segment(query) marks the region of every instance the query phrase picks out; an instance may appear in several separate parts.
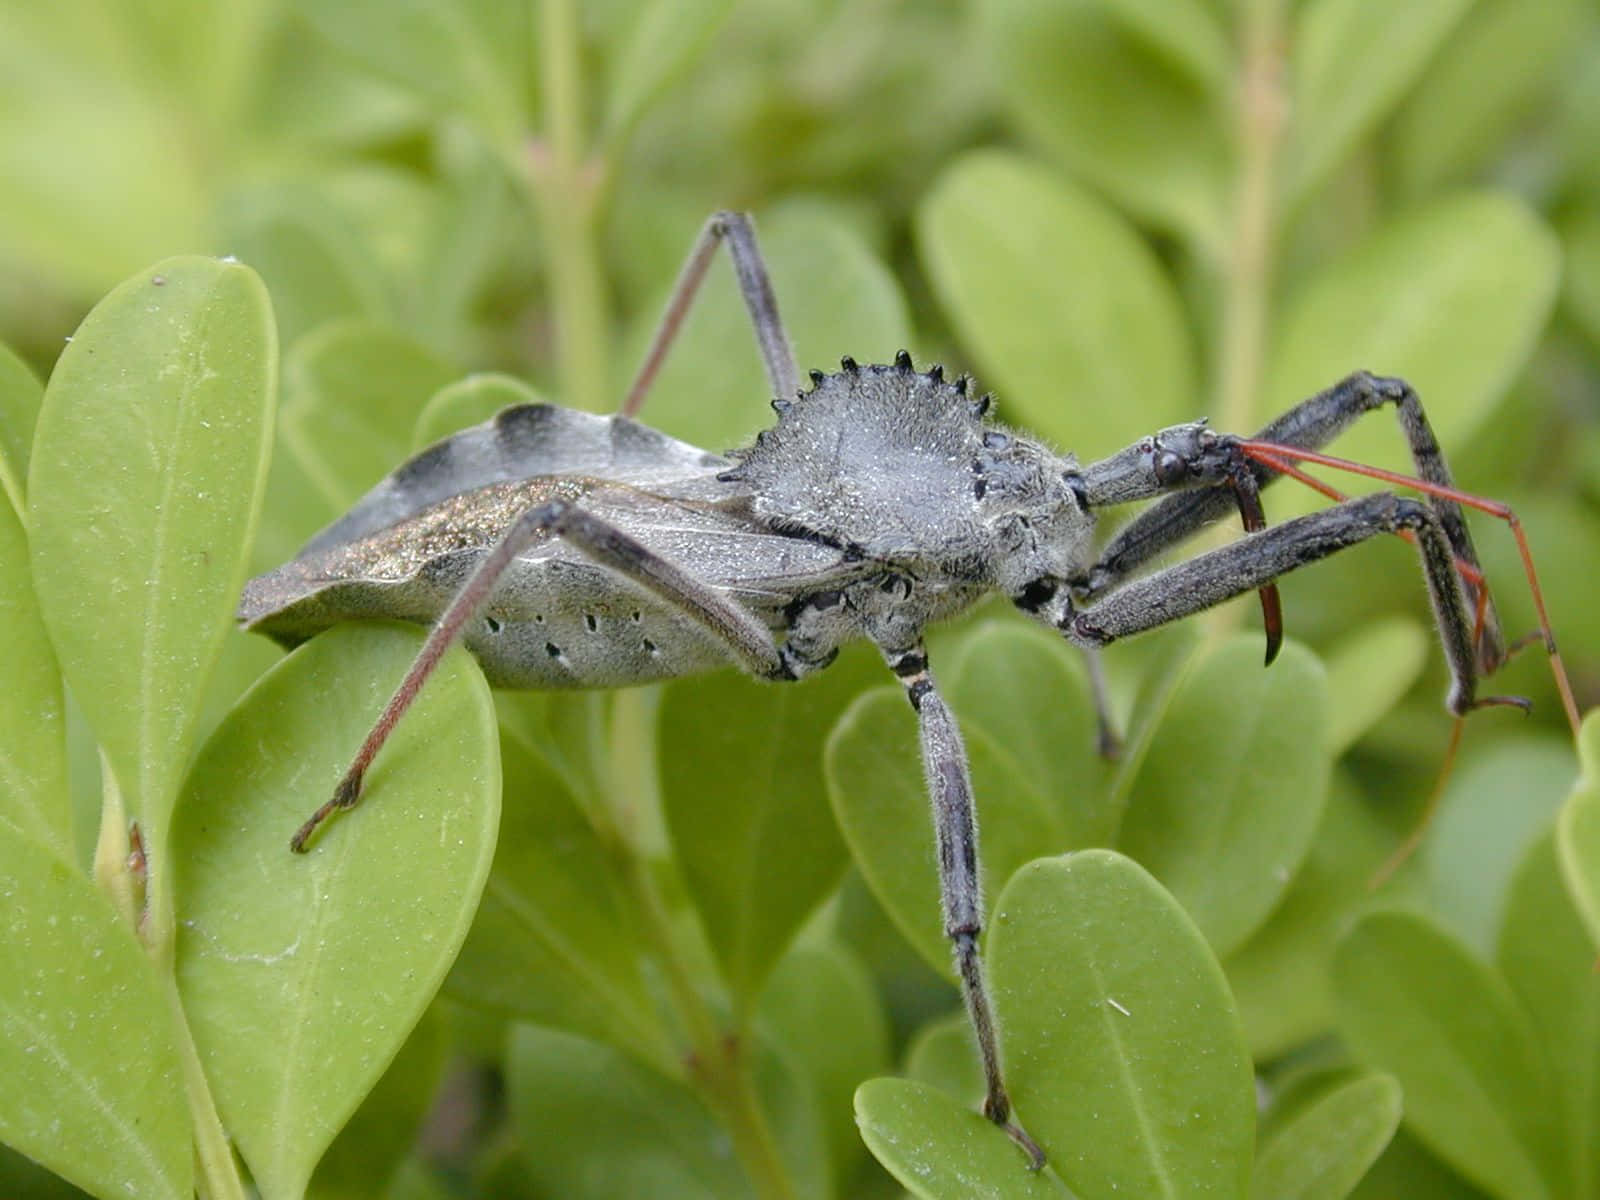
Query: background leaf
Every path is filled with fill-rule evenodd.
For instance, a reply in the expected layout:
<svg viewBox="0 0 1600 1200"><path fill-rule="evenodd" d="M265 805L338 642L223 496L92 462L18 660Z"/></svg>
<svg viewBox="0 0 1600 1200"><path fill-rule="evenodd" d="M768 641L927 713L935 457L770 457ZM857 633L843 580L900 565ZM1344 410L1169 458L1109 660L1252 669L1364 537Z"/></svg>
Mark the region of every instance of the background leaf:
<svg viewBox="0 0 1600 1200"><path fill-rule="evenodd" d="M690 684L669 684L662 696L658 729L662 807L684 879L738 1009L750 1002L803 920L837 882L847 860L844 846L823 802L822 745L838 711L867 681L881 679L883 673L871 656L860 650L800 684L775 686L728 673Z"/></svg>
<svg viewBox="0 0 1600 1200"><path fill-rule="evenodd" d="M1417 915L1376 912L1362 919L1341 943L1333 963L1340 1031L1358 1058L1397 1077L1406 1096L1406 1122L1416 1135L1468 1178L1504 1200L1552 1196L1541 1155L1546 1134L1548 1082L1525 1016L1501 980L1469 957L1461 945Z"/></svg>
<svg viewBox="0 0 1600 1200"><path fill-rule="evenodd" d="M1304 197L1396 103L1471 5L1473 0L1421 0L1398 7L1375 0L1322 0L1300 9L1293 34L1293 131L1288 143L1290 158L1285 169L1284 190L1291 205ZM1361 63L1360 86L1351 86L1351 64Z"/></svg>
<svg viewBox="0 0 1600 1200"><path fill-rule="evenodd" d="M1591 713L1582 726L1579 742L1581 773L1561 812L1557 829L1557 844L1563 877L1596 946L1600 948L1600 716Z"/></svg>
<svg viewBox="0 0 1600 1200"><path fill-rule="evenodd" d="M0 485L18 514L25 511L25 488L37 415L42 402L43 388L27 365L9 348L0 343Z"/></svg>
<svg viewBox="0 0 1600 1200"><path fill-rule="evenodd" d="M26 534L9 501L0 495L0 628L7 630L8 654L7 685L0 694L0 822L9 826L8 837L21 836L50 847L65 862L76 860L72 810L69 804L64 709L61 678L33 589Z"/></svg>
<svg viewBox="0 0 1600 1200"><path fill-rule="evenodd" d="M1511 988L1533 1020L1535 1037L1542 1047L1555 1085L1545 1107L1552 1110L1550 1123L1564 1145L1556 1175L1557 1193L1580 1197L1593 1195L1600 1184L1600 1150L1591 1134L1600 1124L1600 978L1593 969L1595 951L1571 898L1562 887L1553 841L1548 833L1528 850L1509 885L1495 959Z"/></svg>
<svg viewBox="0 0 1600 1200"><path fill-rule="evenodd" d="M1172 33L1153 42L1154 20L1129 21L1132 4L1104 5L1087 0L1061 4L1038 0L986 0L977 7L979 39L992 75L1020 129L1065 164L1143 219L1207 252L1218 251L1226 238L1230 152L1223 116L1228 94L1174 64ZM1187 23L1197 27L1205 19L1194 15ZM1108 111L1118 114L1114 122L1099 117ZM1214 51L1199 50L1200 58L1210 58ZM1198 6L1182 5L1186 15Z"/></svg>
<svg viewBox="0 0 1600 1200"><path fill-rule="evenodd" d="M498 764L489 691L463 651L452 652L429 681L367 775L364 806L329 823L305 858L289 852L287 838L330 791L420 646L421 630L351 625L336 628L298 649L262 679L208 741L189 779L175 839L180 927L176 970L190 1024L222 1118L265 1197L299 1195L331 1141L384 1072L431 999L464 937L488 872L499 814Z"/></svg>
<svg viewBox="0 0 1600 1200"><path fill-rule="evenodd" d="M609 74L604 121L607 139L621 139L655 98L703 54L707 44L735 6L731 0L648 0L634 7L630 23Z"/></svg>
<svg viewBox="0 0 1600 1200"><path fill-rule="evenodd" d="M1326 718L1326 682L1320 663L1303 647L1290 640L1272 667L1262 670L1260 635L1237 635L1201 657L1180 683L1140 766L1117 844L1164 881L1221 955L1236 949L1263 922L1299 868L1323 811L1330 763L1321 748Z"/></svg>
<svg viewBox="0 0 1600 1200"><path fill-rule="evenodd" d="M1257 1155L1250 1194L1258 1200L1344 1200L1391 1139L1402 1117L1402 1095L1394 1079L1386 1075L1368 1075L1332 1088L1266 1141Z"/></svg>
<svg viewBox="0 0 1600 1200"><path fill-rule="evenodd" d="M1452 196L1390 221L1344 256L1310 278L1289 299L1282 312L1268 373L1266 417L1328 386L1357 368L1403 377L1418 390L1437 438L1446 448L1461 444L1482 424L1526 360L1551 308L1560 271L1559 249L1543 223L1520 202L1500 193L1476 192ZM1331 451L1339 456L1411 473L1413 469L1392 415L1373 414L1338 439ZM1280 488L1271 501L1280 520L1285 507L1301 512L1310 503ZM1350 491L1353 478L1345 475L1336 485Z"/></svg>
<svg viewBox="0 0 1600 1200"><path fill-rule="evenodd" d="M216 660L243 576L266 473L278 353L269 301L257 277L245 267L213 259L184 258L165 261L120 285L89 314L52 373L39 419L30 473L29 518L35 585L64 676L92 725L130 807L154 847L164 847L166 822L187 761L205 681Z"/></svg>
<svg viewBox="0 0 1600 1200"><path fill-rule="evenodd" d="M919 255L943 306L974 355L986 381L999 389L999 414L1053 438L1087 459L1109 454L1140 437L1192 413L1195 370L1178 300L1158 260L1116 211L1048 169L1007 153L989 151L967 155L948 168L919 206L917 225Z"/></svg>

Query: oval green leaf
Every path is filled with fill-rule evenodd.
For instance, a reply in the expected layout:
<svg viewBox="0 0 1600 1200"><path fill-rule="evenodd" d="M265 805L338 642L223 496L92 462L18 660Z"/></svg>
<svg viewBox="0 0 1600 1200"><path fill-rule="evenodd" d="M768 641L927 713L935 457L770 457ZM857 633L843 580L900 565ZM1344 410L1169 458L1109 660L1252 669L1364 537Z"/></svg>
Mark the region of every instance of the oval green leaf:
<svg viewBox="0 0 1600 1200"><path fill-rule="evenodd" d="M424 345L399 332L352 321L325 326L295 343L286 357L282 415L284 443L334 511L347 511L365 492L410 455L412 429L430 397L455 377L453 369Z"/></svg>
<svg viewBox="0 0 1600 1200"><path fill-rule="evenodd" d="M190 775L173 838L180 927L176 969L186 1012L221 1116L265 1196L298 1196L330 1142L381 1076L431 1000L465 935L489 870L499 812L498 758L492 704L481 674L462 650L447 655L368 772L363 806L330 822L304 858L288 851L288 836L331 791L420 646L421 630L374 625L339 627L303 646L263 677L209 739Z"/></svg>
<svg viewBox="0 0 1600 1200"><path fill-rule="evenodd" d="M1326 746L1327 690L1322 664L1300 644L1289 640L1273 665L1263 670L1261 635L1241 633L1204 654L1185 674L1153 735L1135 781L1117 845L1162 879L1222 955L1230 953L1261 925L1298 870L1323 812L1331 763Z"/></svg>
<svg viewBox="0 0 1600 1200"><path fill-rule="evenodd" d="M1495 961L1532 1020L1535 1038L1541 1043L1555 1083L1553 1102L1545 1104L1546 1129L1561 1148L1556 1151L1567 1181L1565 1194L1580 1197L1592 1194L1600 1178L1600 1142L1593 1134L1600 1124L1600 976L1594 969L1596 947L1563 883L1552 836L1547 833L1526 854L1507 890L1504 921L1500 933Z"/></svg>
<svg viewBox="0 0 1600 1200"><path fill-rule="evenodd" d="M694 64L735 6L733 0L650 0L634 7L627 28L610 68L605 106L605 136L613 152L620 152L622 141L653 100Z"/></svg>
<svg viewBox="0 0 1600 1200"><path fill-rule="evenodd" d="M1300 9L1292 39L1292 124L1285 141L1287 155L1282 187L1291 206L1305 197L1397 103L1471 5L1474 0L1415 0L1399 6L1379 0L1324 0ZM1351 86L1352 64L1360 63L1360 86Z"/></svg>
<svg viewBox="0 0 1600 1200"><path fill-rule="evenodd" d="M103 895L59 855L21 836L0 836L0 1077L5 1080L5 1098L0 1101L0 1139L94 1195L156 1197L184 1200L193 1195L193 1157L189 1120L168 1002L149 959Z"/></svg>
<svg viewBox="0 0 1600 1200"><path fill-rule="evenodd" d="M8 499L0 495L0 629L7 631L7 683L0 695L0 825L10 828L0 836L30 838L49 847L66 862L75 859L72 809L69 802L62 683L33 587L26 534Z"/></svg>
<svg viewBox="0 0 1600 1200"><path fill-rule="evenodd" d="M1469 956L1464 947L1420 915L1382 911L1363 918L1336 948L1333 973L1340 1031L1358 1058L1395 1076L1404 1090L1407 1127L1462 1175L1502 1200L1539 1200L1553 1196L1539 1154L1550 1086L1524 1014L1501 978Z"/></svg>
<svg viewBox="0 0 1600 1200"><path fill-rule="evenodd" d="M1581 729L1579 743L1581 773L1560 814L1557 829L1557 844L1563 877L1596 946L1600 948L1600 712L1590 712Z"/></svg>
<svg viewBox="0 0 1600 1200"><path fill-rule="evenodd" d="M1265 923L1226 960L1226 969L1253 1055L1259 1062L1277 1059L1331 1029L1334 1017L1329 965L1335 941L1357 911L1370 903L1372 876L1394 851L1398 840L1392 829L1381 820L1348 774L1336 771L1322 820L1300 871Z"/></svg>
<svg viewBox="0 0 1600 1200"><path fill-rule="evenodd" d="M502 732L503 816L495 859L481 906L446 984L448 994L475 1007L591 1036L628 1049L643 1060L665 1067L673 1063L674 1051L657 1017L657 1006L641 970L648 954L627 902L632 893L614 858L584 816L566 783L516 736Z"/></svg>
<svg viewBox="0 0 1600 1200"><path fill-rule="evenodd" d="M834 369L841 355L851 355L863 362L889 362L897 351L911 346L911 325L904 297L893 275L856 232L820 207L799 205L775 211L757 225L761 244L799 368ZM743 444L771 422L770 393L750 322L737 289L725 250L712 266L700 294L650 392L640 419L692 444L716 451ZM630 329L623 360L631 371L641 360L666 304L665 287ZM685 252L691 239L684 230Z"/></svg>
<svg viewBox="0 0 1600 1200"><path fill-rule="evenodd" d="M881 1077L862 1084L855 1096L856 1118L863 1139L878 1161L913 1195L928 1200L1043 1200L1070 1195L1051 1171L1030 1171L1025 1155L998 1126L926 1083Z"/></svg>
<svg viewBox="0 0 1600 1200"><path fill-rule="evenodd" d="M1333 1088L1266 1140L1257 1156L1250 1195L1255 1200L1344 1200L1392 1139L1402 1116L1401 1090L1392 1076L1378 1074L1362 1077Z"/></svg>
<svg viewBox="0 0 1600 1200"><path fill-rule="evenodd" d="M1168 893L1139 865L1111 851L1091 850L1033 862L1014 875L997 900L989 944L988 962L1005 1068L1018 1118L1050 1156L1051 1166L1081 1196L1243 1196L1247 1193L1255 1127L1255 1097L1250 1063L1227 984L1200 931Z"/></svg>
<svg viewBox="0 0 1600 1200"><path fill-rule="evenodd" d="M1170 35L1162 46L1151 38L1149 23L1127 20L1134 5L1122 0L1114 6L1089 3L1060 4L1048 0L986 0L977 6L979 41L1011 114L1024 133L1142 219L1183 237L1202 253L1216 253L1224 243L1231 218L1230 90L1211 90L1206 81L1175 67Z"/></svg>
<svg viewBox="0 0 1600 1200"><path fill-rule="evenodd" d="M1528 358L1551 310L1560 274L1560 245L1534 212L1505 193L1474 192L1455 195L1392 220L1356 248L1314 276L1288 300L1271 354L1262 420L1359 369L1403 377L1418 390L1437 438L1444 447L1460 446L1487 417ZM1411 473L1415 471L1392 415L1373 414L1344 434L1331 450L1339 456ZM1279 487L1270 504L1275 519L1320 502L1305 489L1293 493ZM1345 490L1357 490L1350 475L1335 481Z"/></svg>
<svg viewBox="0 0 1600 1200"><path fill-rule="evenodd" d="M984 150L961 158L941 176L917 212L918 250L942 305L989 381L1001 389L1000 413L1053 438L1087 458L1110 453L1192 411L1195 379L1192 352L1178 298L1159 261L1133 228L1101 200L1045 168L1008 153Z"/></svg>
<svg viewBox="0 0 1600 1200"><path fill-rule="evenodd" d="M144 825L147 842L159 851L199 717L201 695L231 621L261 500L271 441L271 415L277 375L277 347L269 300L255 273L232 262L192 257L167 260L123 283L90 313L55 367L39 418L30 472L28 518L36 589L64 676L93 728L132 812Z"/></svg>
<svg viewBox="0 0 1600 1200"><path fill-rule="evenodd" d="M883 676L875 657L861 651L844 656L830 669L797 685L774 686L731 673L668 685L660 701L658 737L662 805L676 858L737 1006L749 1004L802 922L838 881L848 857L827 807L822 763L824 742L841 709L864 685Z"/></svg>

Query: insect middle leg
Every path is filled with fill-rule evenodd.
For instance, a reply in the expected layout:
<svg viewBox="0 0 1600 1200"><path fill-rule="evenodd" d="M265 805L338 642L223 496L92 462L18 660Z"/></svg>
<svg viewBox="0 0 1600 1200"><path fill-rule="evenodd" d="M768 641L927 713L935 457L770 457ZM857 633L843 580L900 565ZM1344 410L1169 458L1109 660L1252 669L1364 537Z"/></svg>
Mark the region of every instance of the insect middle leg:
<svg viewBox="0 0 1600 1200"><path fill-rule="evenodd" d="M934 816L945 935L951 940L965 1006L976 1037L986 1085L983 1113L1003 1129L1027 1153L1035 1170L1046 1162L1043 1151L1011 1116L1011 1103L1003 1079L995 1023L978 947L983 917L976 820L967 756L957 723L936 689L921 642L909 649L884 654L917 714L925 777Z"/></svg>
<svg viewBox="0 0 1600 1200"><path fill-rule="evenodd" d="M711 215L694 243L670 295L666 309L641 366L619 410L622 416L635 417L684 321L719 245L726 241L743 300L753 326L773 398L791 400L798 393L798 379L791 346L784 329L767 269L750 219L743 213L723 211Z"/></svg>
<svg viewBox="0 0 1600 1200"><path fill-rule="evenodd" d="M750 674L773 679L792 678L768 629L756 616L607 522L564 500L550 500L523 513L476 567L431 629L428 638L354 758L331 798L300 827L291 840L291 849L302 853L318 827L336 811L351 808L359 801L364 773L447 650L459 639L518 555L548 537L561 536L593 559L652 592L716 637Z"/></svg>

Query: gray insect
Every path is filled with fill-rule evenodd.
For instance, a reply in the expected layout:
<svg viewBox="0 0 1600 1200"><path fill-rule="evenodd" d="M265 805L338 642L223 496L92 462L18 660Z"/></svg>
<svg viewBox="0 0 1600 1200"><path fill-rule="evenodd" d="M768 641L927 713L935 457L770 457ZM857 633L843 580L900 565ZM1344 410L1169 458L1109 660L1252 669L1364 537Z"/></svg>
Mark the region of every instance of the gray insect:
<svg viewBox="0 0 1600 1200"><path fill-rule="evenodd" d="M1475 682L1505 655L1448 471L1414 392L1401 381L1356 373L1244 440L1190 422L1162 430L1101 461L1083 464L996 423L967 378L916 370L904 351L889 365L859 365L849 357L802 391L754 232L742 214L712 216L690 254L657 335L620 414L602 417L548 405L519 406L430 447L397 469L286 565L247 584L238 614L245 625L291 645L341 621L368 616L406 619L433 626L424 648L331 798L292 838L300 852L328 815L357 803L366 767L446 649L462 639L497 686L580 689L637 684L733 664L764 680L797 680L827 666L843 644L864 637L878 648L915 709L937 837L943 913L987 1081L984 1111L1041 1166L1044 1153L1012 1118L978 947L982 918L974 806L962 737L927 664L922 631L997 591L1091 656L1102 646L1260 589L1268 614L1269 663L1280 631L1273 579L1376 534L1408 531L1419 549L1452 680L1447 705L1458 716L1477 705ZM632 420L719 244L726 241L757 335L778 419L748 447L723 456L693 448ZM1393 405L1422 480L1434 487L1423 500L1379 492L1267 528L1256 492L1288 468L1281 455L1323 445L1365 412ZM1147 575L1134 572L1235 508L1250 531L1241 540ZM1096 549L1100 510L1152 498L1157 501Z"/></svg>

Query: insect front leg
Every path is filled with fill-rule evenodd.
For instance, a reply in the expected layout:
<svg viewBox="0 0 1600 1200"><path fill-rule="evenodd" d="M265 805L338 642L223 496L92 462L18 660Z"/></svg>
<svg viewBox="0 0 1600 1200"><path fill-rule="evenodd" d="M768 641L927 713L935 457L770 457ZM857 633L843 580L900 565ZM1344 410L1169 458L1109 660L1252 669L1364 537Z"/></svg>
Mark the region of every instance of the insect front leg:
<svg viewBox="0 0 1600 1200"><path fill-rule="evenodd" d="M1193 614L1260 587L1279 576L1381 533L1414 533L1452 680L1446 706L1458 716L1482 704L1527 702L1505 697L1476 701L1477 665L1472 618L1463 594L1455 550L1435 509L1420 501L1384 492L1349 500L1325 510L1258 531L1237 542L1123 585L1086 609L1076 612L1065 592L1054 599L1053 622L1072 642L1095 647Z"/></svg>
<svg viewBox="0 0 1600 1200"><path fill-rule="evenodd" d="M977 1042L987 1087L983 1113L1003 1129L1028 1154L1034 1170L1044 1166L1045 1153L1012 1118L1010 1101L1002 1076L998 1039L978 946L983 917L976 820L967 758L957 723L935 687L921 643L908 650L884 653L917 714L924 770L934 818L945 933L951 940L965 1005Z"/></svg>
<svg viewBox="0 0 1600 1200"><path fill-rule="evenodd" d="M1115 469L1129 456L1127 451L1084 469L1085 498L1092 507L1152 496L1175 485L1191 489L1164 497L1120 529L1105 546L1079 593L1093 596L1114 588L1133 572L1234 509L1237 499L1228 491L1216 487L1193 491L1193 478L1172 477L1172 484L1136 496ZM1307 449L1325 446L1363 415L1393 404L1417 473L1424 482L1452 488L1452 476L1415 391L1402 380L1358 372L1297 405L1262 428L1253 440ZM1481 577L1480 565L1459 504L1446 498L1431 495L1426 501L1436 514L1457 561ZM1492 605L1484 601L1484 622L1477 650L1479 672L1491 672L1504 658L1503 642ZM1267 486L1281 474L1254 461L1248 466L1259 486Z"/></svg>
<svg viewBox="0 0 1600 1200"><path fill-rule="evenodd" d="M716 637L745 669L758 676L777 679L790 677L769 631L757 617L609 523L564 500L550 500L522 513L463 584L433 627L421 650L357 753L331 799L314 813L291 838L291 849L303 853L312 834L335 812L357 804L366 770L439 662L481 609L518 555L548 537L561 536L593 559L652 592Z"/></svg>

